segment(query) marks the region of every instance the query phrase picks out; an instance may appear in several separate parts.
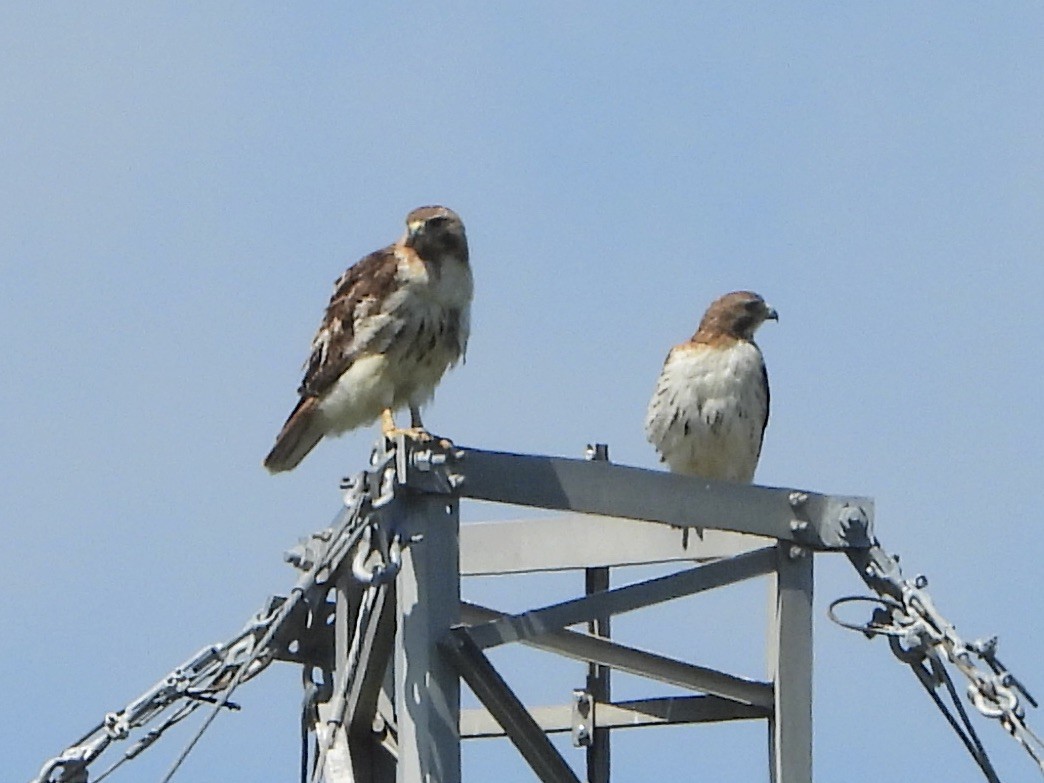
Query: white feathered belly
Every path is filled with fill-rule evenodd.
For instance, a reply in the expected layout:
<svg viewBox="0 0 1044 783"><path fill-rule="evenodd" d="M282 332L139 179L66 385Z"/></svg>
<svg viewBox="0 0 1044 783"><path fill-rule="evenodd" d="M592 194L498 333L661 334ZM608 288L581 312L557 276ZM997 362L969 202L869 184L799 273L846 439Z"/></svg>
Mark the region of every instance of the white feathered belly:
<svg viewBox="0 0 1044 783"><path fill-rule="evenodd" d="M751 343L739 342L727 348L685 344L675 348L666 361L647 412L646 429L648 438L660 453L672 472L740 482L752 481L759 456L762 436L768 412L768 398L763 373L763 359L757 347Z"/></svg>
<svg viewBox="0 0 1044 783"><path fill-rule="evenodd" d="M461 317L459 313L432 319L411 319L404 324L385 352L366 355L358 358L323 397L319 407L331 434L341 433L370 423L377 419L385 409L397 409L410 404L419 407L430 400L438 383L447 369L458 361L463 351L463 340L459 337Z"/></svg>

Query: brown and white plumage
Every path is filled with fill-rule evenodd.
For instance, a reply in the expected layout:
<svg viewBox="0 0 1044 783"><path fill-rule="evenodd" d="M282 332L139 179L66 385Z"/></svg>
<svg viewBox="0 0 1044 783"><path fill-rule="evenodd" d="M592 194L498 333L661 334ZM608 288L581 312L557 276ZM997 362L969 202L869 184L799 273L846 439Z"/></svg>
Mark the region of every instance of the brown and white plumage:
<svg viewBox="0 0 1044 783"><path fill-rule="evenodd" d="M766 319L778 320L777 314L757 293L738 291L720 297L710 305L693 337L671 349L665 362L648 408L645 425L647 437L673 472L707 478L749 483L753 479L769 414L769 383L761 351L753 341L754 332Z"/></svg>
<svg viewBox="0 0 1044 783"><path fill-rule="evenodd" d="M464 355L469 334L473 284L465 230L459 217L446 207L432 206L415 209L406 218L407 232L401 240L367 256L348 269L335 283L334 292L313 342L299 391L300 398L263 463L271 473L292 470L325 435L337 435L381 418L383 431L389 436L398 432L391 413L402 406L411 410L411 434L424 437L419 408L431 398L442 375Z"/></svg>

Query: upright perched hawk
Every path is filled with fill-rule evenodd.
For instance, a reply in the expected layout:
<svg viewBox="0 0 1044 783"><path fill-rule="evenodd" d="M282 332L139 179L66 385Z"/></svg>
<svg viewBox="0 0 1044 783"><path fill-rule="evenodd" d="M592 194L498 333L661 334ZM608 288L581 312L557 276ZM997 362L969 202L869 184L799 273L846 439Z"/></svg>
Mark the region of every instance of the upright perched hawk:
<svg viewBox="0 0 1044 783"><path fill-rule="evenodd" d="M645 426L647 437L673 472L707 478L749 483L753 479L769 414L769 385L763 357L752 336L765 319L778 320L778 314L758 295L748 291L737 291L720 297L710 305L693 337L671 349L666 359L648 408Z"/></svg>
<svg viewBox="0 0 1044 783"><path fill-rule="evenodd" d="M263 463L272 474L293 469L325 435L339 435L380 418L386 437L403 432L421 439L428 438L420 417L420 406L429 400L445 371L463 357L469 335L473 283L465 231L458 214L440 205L415 208L406 218L407 230L402 239L361 259L340 277L315 337L299 391L300 398ZM411 413L411 429L397 429L392 411L406 405Z"/></svg>

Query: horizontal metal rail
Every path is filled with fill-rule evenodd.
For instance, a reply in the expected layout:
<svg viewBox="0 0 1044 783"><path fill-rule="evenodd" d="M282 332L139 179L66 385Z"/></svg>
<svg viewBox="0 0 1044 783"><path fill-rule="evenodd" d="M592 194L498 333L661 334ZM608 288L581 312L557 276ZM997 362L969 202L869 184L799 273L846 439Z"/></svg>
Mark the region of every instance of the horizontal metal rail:
<svg viewBox="0 0 1044 783"><path fill-rule="evenodd" d="M549 509L662 522L679 527L710 528L771 537L818 549L842 549L869 546L872 540L873 502L870 498L822 495L801 490L744 485L703 479L597 461L466 449L451 467L450 480L461 497ZM430 485L429 472L407 471L406 481L423 490Z"/></svg>

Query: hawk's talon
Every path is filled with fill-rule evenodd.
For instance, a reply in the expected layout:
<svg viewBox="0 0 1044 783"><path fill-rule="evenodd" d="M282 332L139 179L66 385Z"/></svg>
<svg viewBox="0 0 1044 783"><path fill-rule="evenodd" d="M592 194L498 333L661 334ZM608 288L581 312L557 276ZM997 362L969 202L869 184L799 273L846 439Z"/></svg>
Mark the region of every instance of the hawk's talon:
<svg viewBox="0 0 1044 783"><path fill-rule="evenodd" d="M415 427L403 428L395 427L384 431L385 438L389 440L394 440L401 435L408 439L420 443L428 443L436 439L433 435L423 427Z"/></svg>
<svg viewBox="0 0 1044 783"><path fill-rule="evenodd" d="M385 438L390 441L394 440L400 435L419 444L430 444L440 450L448 452L454 452L457 448L451 439L445 437L434 435L426 429L422 427L399 428L397 427L384 433Z"/></svg>

